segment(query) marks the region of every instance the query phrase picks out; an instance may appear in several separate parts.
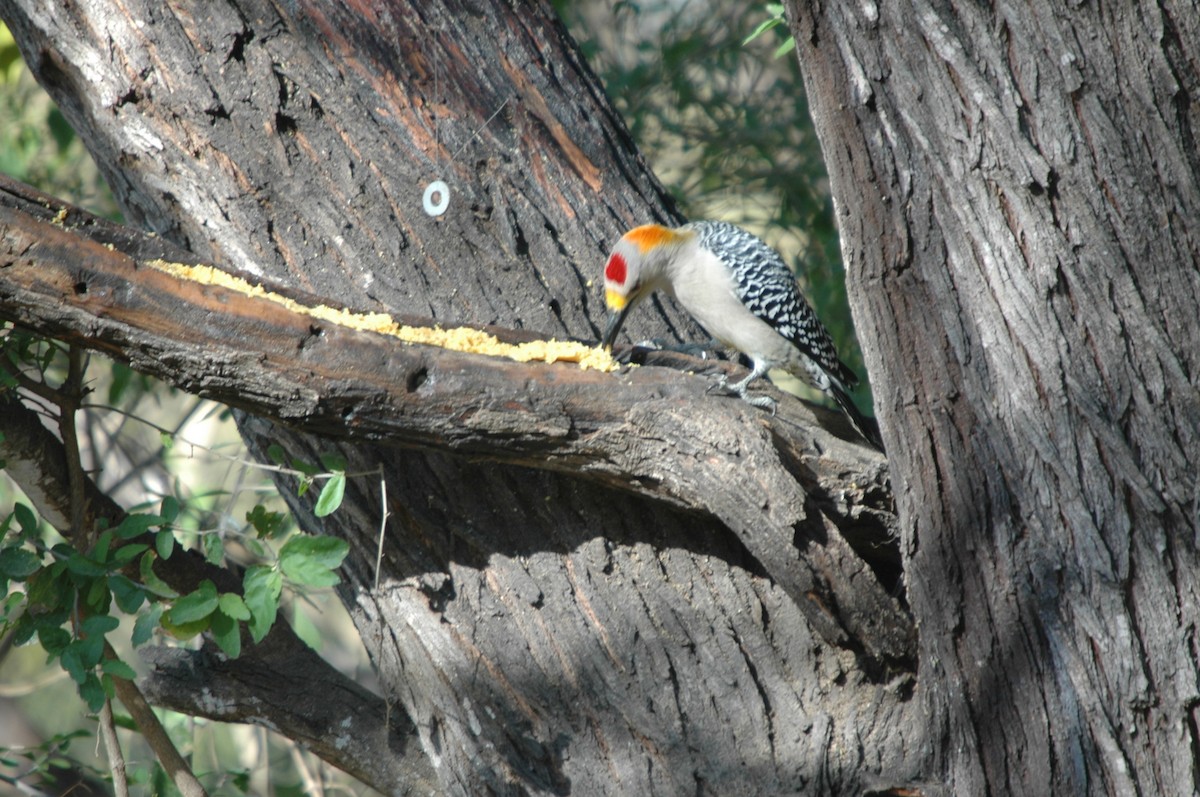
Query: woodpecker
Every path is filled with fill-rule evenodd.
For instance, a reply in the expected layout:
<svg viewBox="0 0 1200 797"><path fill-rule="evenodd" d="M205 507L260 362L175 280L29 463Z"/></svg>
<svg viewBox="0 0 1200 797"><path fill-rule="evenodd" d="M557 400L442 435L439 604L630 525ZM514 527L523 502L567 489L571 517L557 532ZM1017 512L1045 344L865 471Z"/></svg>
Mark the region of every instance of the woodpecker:
<svg viewBox="0 0 1200 797"><path fill-rule="evenodd" d="M778 253L753 234L727 222L699 221L673 229L653 223L631 229L616 244L605 265L605 296L609 314L601 345L610 349L630 309L658 289L672 295L715 340L746 355L754 365L748 377L729 385L723 375L718 383L756 407L774 409L775 401L768 396L750 396L746 387L773 368L780 368L832 396L862 436L877 449L883 450L876 423L859 413L849 394L858 381L854 372L840 360L829 334L800 292L795 278Z"/></svg>

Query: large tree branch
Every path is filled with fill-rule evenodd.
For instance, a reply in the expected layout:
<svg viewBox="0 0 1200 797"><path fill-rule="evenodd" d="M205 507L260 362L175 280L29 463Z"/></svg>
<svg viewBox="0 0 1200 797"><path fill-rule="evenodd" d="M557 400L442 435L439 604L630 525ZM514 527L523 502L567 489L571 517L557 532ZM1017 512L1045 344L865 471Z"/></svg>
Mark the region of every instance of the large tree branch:
<svg viewBox="0 0 1200 797"><path fill-rule="evenodd" d="M884 464L880 456L812 426L812 414L798 401L785 401L775 417L706 392L710 382L671 369L642 367L618 376L565 364L537 365L436 347L400 343L385 336L324 322L272 300L224 286L181 280L150 264L165 262L196 264L196 259L162 241L102 220L6 181L0 203L0 315L44 333L96 348L183 389L327 437L376 439L393 444L452 450L495 461L578 474L643 495L712 514L728 526L801 607L827 641L865 652L872 661L907 661L911 655L912 626L878 581L857 579L860 562L825 525L825 511L877 562L880 546L893 550ZM810 544L803 556L794 540L801 528ZM291 294L290 299L312 308L318 299ZM514 341L522 333L493 330ZM731 440L729 422L743 432Z"/></svg>

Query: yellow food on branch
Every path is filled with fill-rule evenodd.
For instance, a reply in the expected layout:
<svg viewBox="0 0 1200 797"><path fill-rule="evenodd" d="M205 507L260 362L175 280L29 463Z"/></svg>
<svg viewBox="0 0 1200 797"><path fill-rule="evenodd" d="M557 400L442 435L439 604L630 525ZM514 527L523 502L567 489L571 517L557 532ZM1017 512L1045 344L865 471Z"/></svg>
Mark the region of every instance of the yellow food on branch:
<svg viewBox="0 0 1200 797"><path fill-rule="evenodd" d="M456 351L502 357L521 362L572 362L584 369L612 371L619 367L607 351L575 342L551 340L540 340L517 344L504 343L493 335L470 327L445 329L438 327L417 327L398 324L389 314L376 312L362 313L320 305L306 305L210 266L175 263L157 259L144 264L183 280L225 288L253 298L260 298L279 305L287 310L344 327L391 336L405 342L429 345Z"/></svg>

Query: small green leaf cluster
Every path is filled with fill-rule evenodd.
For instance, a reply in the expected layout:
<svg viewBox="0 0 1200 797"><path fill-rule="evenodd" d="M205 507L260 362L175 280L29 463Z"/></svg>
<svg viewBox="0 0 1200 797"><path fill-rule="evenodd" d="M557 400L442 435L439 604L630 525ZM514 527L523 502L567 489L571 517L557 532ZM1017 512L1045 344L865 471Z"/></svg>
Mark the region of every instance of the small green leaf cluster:
<svg viewBox="0 0 1200 797"><path fill-rule="evenodd" d="M765 7L768 14L768 19L764 21L749 35L742 41L742 45L746 46L771 30L781 25L786 26L786 21L784 5L776 3L768 3ZM790 53L796 46L794 37L787 35L785 41L780 44L774 53L774 58L780 58Z"/></svg>
<svg viewBox="0 0 1200 797"><path fill-rule="evenodd" d="M206 631L225 654L236 658L241 652L243 627L253 641L260 642L275 623L285 582L296 588L328 587L340 582L336 571L349 551L346 542L332 537L295 533L281 547L275 562L247 567L240 592L220 592L211 579L205 579L192 591L181 596L154 572L155 561L170 558L178 545L171 525L180 512L179 501L168 496L158 514L130 513L115 527L101 530L92 549L85 554L64 541L46 548L35 513L19 502L0 525L0 587L7 593L11 585L24 584L24 590L14 589L4 600L0 622L19 645L34 640L70 675L90 709L97 712L113 693L111 677L135 678L132 667L106 653L105 638L119 627L118 613L136 616L131 637L134 648L148 642L159 627L178 639L188 639ZM253 513L265 530L278 531L283 520L257 506ZM202 538L206 540L221 538L214 534Z"/></svg>
<svg viewBox="0 0 1200 797"><path fill-rule="evenodd" d="M150 596L149 590L121 572L150 549L145 543L129 542L166 519L156 515L128 515L118 526L101 531L91 551L86 554L63 542L46 549L40 542L39 522L30 508L19 503L0 525L0 586L7 594L1 619L17 645L36 639L52 661L57 660L76 684L82 697L92 711L98 711L112 692L112 677L134 678L134 671L124 662L106 655L105 637L120 625L113 608L132 615ZM24 583L25 591L9 590L11 583Z"/></svg>
<svg viewBox="0 0 1200 797"><path fill-rule="evenodd" d="M323 468L296 458L289 458L280 446L274 445L269 448L267 453L270 460L280 467L288 467L301 476L297 496L304 496L320 477L325 479L313 511L318 518L330 515L340 507L345 493L347 464L344 458L337 454L322 454L320 458Z"/></svg>
<svg viewBox="0 0 1200 797"><path fill-rule="evenodd" d="M91 775L97 778L103 777L103 772L80 761L70 757L70 747L73 741L80 738L89 738L90 734L84 730L75 730L67 733L56 734L37 745L18 748L0 748L0 767L13 771L25 773L22 780L27 780L32 772L39 774L48 786L61 786L57 780L57 775L81 766Z"/></svg>

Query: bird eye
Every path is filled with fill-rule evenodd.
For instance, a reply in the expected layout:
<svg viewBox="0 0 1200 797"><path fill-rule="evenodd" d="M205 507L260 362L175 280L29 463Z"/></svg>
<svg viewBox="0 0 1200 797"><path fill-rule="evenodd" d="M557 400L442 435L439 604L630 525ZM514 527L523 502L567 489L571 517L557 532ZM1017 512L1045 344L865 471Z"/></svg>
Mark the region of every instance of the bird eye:
<svg viewBox="0 0 1200 797"><path fill-rule="evenodd" d="M610 257L605 269L605 279L623 286L627 277L627 265L623 256L618 253L614 253Z"/></svg>

